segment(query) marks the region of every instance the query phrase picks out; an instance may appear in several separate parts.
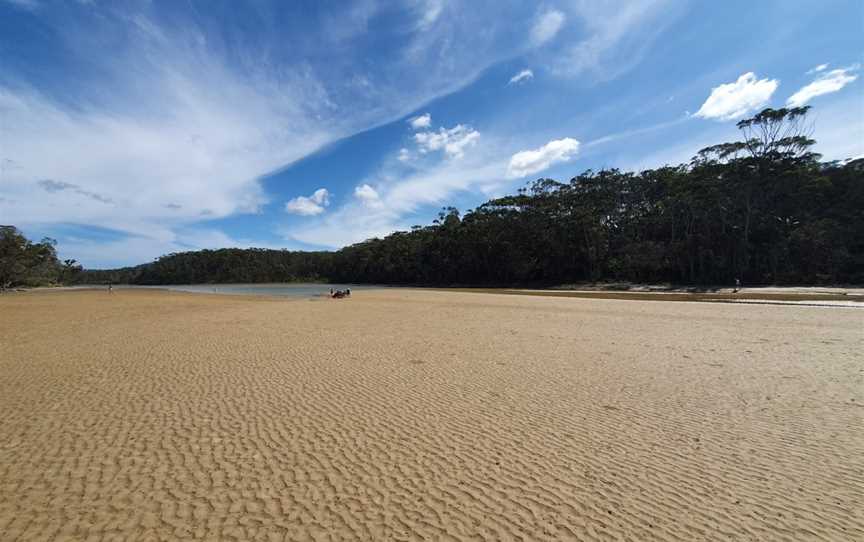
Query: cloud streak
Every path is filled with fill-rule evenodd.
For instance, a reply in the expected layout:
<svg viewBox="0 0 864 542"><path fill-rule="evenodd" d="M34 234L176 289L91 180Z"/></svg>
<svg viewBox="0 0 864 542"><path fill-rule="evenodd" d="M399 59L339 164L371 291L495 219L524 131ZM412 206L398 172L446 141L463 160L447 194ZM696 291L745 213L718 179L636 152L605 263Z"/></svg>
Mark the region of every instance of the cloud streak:
<svg viewBox="0 0 864 542"><path fill-rule="evenodd" d="M515 75L509 80L508 85L514 85L525 82L529 81L534 78L534 74L532 70L526 69L521 71Z"/></svg>
<svg viewBox="0 0 864 542"><path fill-rule="evenodd" d="M605 81L613 79L628 71L640 62L653 43L678 17L683 12L682 3L676 0L623 0L614 2L571 2L572 18L577 19L584 35L574 43L569 43L549 61L552 72L565 77L581 77L588 76L595 81Z"/></svg>
<svg viewBox="0 0 864 542"><path fill-rule="evenodd" d="M815 97L836 92L848 85L856 80L858 76L852 73L857 67L842 69L835 69L825 73L809 84L804 86L787 99L787 104L791 107L798 107L806 104Z"/></svg>
<svg viewBox="0 0 864 542"><path fill-rule="evenodd" d="M110 198L82 189L76 185L69 183L48 179L38 181L37 184L44 190L49 193L55 193L67 190L105 204L112 204L113 202Z"/></svg>

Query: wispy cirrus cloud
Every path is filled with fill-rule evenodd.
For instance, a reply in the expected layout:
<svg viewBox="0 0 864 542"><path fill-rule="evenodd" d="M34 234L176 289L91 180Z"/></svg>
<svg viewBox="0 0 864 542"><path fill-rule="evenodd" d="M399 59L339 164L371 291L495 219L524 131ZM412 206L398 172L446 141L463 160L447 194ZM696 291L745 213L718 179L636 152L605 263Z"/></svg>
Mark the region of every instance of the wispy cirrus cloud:
<svg viewBox="0 0 864 542"><path fill-rule="evenodd" d="M545 9L537 14L530 35L532 44L536 46L540 46L550 41L555 37L566 21L566 17L564 13L556 9Z"/></svg>
<svg viewBox="0 0 864 542"><path fill-rule="evenodd" d="M567 44L552 58L548 60L552 72L564 77L589 76L594 81L605 81L613 79L628 71L640 62L653 43L683 13L683 4L678 0L625 0L618 2L597 2L575 1L568 3L570 16L578 21L584 33L577 39Z"/></svg>

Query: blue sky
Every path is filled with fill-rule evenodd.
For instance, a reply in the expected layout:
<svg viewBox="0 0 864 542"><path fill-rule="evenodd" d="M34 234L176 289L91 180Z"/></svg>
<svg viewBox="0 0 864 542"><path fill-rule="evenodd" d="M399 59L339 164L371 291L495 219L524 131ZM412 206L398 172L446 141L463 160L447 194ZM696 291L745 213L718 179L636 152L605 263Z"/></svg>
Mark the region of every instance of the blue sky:
<svg viewBox="0 0 864 542"><path fill-rule="evenodd" d="M29 237L56 237L61 256L75 258L91 268L138 264L170 252L232 246L327 250L430 221L445 204L466 210L542 176L566 180L588 168L640 169L685 162L703 146L736 139L735 121L766 106L813 105L814 137L825 160L864 156L864 97L860 75L864 54L864 4L858 0L685 2L673 0L601 2L570 0L536 2L419 0L395 2L84 1L0 0L0 223L18 225Z"/></svg>

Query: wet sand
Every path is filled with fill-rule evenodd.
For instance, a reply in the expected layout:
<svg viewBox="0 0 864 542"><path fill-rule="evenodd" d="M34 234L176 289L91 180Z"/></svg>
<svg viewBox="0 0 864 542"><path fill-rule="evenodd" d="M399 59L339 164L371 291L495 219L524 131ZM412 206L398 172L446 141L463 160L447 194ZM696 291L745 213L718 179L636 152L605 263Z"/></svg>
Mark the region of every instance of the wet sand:
<svg viewBox="0 0 864 542"><path fill-rule="evenodd" d="M30 292L0 297L0 540L157 540L185 538L255 540L862 540L864 531L864 309L640 301L403 290L367 291L349 300L296 300L121 290L112 295L96 291Z"/></svg>

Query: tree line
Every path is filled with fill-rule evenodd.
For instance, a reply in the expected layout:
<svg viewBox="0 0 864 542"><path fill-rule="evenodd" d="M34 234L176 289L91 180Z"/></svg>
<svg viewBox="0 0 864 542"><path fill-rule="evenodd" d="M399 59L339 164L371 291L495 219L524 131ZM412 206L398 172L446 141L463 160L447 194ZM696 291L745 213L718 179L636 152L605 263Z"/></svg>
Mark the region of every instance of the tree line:
<svg viewBox="0 0 864 542"><path fill-rule="evenodd" d="M104 271L86 270L74 276L78 281L144 284L313 281L431 285L556 285L581 282L618 281L703 285L732 284L736 278L747 284L813 284L864 283L864 159L823 163L814 151L806 119L809 107L767 109L738 123L743 139L702 149L689 163L636 172L609 169L584 172L566 182L540 178L514 195L493 199L463 214L453 207L444 208L432 224L351 245L334 252L307 252L255 249L207 250L169 254L143 266Z"/></svg>

